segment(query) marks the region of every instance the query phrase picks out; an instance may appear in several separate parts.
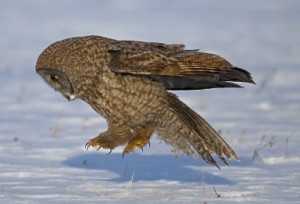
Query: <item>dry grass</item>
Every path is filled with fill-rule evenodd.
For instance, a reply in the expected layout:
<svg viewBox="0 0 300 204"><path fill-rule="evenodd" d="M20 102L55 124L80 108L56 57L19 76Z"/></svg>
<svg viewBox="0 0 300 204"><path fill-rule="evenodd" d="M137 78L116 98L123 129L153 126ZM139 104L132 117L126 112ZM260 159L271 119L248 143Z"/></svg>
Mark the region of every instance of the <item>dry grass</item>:
<svg viewBox="0 0 300 204"><path fill-rule="evenodd" d="M267 142L263 144L263 143L267 137L266 136L264 133L261 137L258 145L254 151L252 158L252 162L253 161L259 157L261 151L268 147L270 148L273 147L273 146L275 142L275 136L272 136Z"/></svg>
<svg viewBox="0 0 300 204"><path fill-rule="evenodd" d="M276 75L278 71L278 69L277 68L273 68L258 84L257 88L258 92L262 91L274 78Z"/></svg>
<svg viewBox="0 0 300 204"><path fill-rule="evenodd" d="M19 91L17 95L16 101L19 105L20 104L24 102L24 97L26 90L26 86L25 85L21 85L19 89Z"/></svg>
<svg viewBox="0 0 300 204"><path fill-rule="evenodd" d="M63 112L63 108L62 108L57 117L56 118L56 119L52 127L51 128L51 137L58 137L58 136L61 131L61 120L63 116L64 110Z"/></svg>
<svg viewBox="0 0 300 204"><path fill-rule="evenodd" d="M285 150L284 157L287 158L288 154L288 144L291 137L292 137L294 133L292 130L290 134L286 136L285 143Z"/></svg>
<svg viewBox="0 0 300 204"><path fill-rule="evenodd" d="M214 186L213 185L213 189L215 193L217 198L221 198L221 195L218 193L217 192Z"/></svg>

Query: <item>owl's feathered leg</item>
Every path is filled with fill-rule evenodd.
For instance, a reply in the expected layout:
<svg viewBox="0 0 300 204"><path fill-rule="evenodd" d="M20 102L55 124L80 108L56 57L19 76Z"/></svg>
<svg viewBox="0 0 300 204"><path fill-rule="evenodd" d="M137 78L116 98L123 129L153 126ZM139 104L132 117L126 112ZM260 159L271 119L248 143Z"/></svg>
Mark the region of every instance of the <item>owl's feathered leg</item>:
<svg viewBox="0 0 300 204"><path fill-rule="evenodd" d="M124 126L111 125L110 123L108 130L100 134L99 136L92 139L85 145L85 146L87 150L90 146L95 147L106 149L110 149L110 152L115 148L119 146L127 144L123 151L123 156L131 152L137 147L142 149L145 145L149 143L150 138L153 133L154 129L152 126L147 126L139 127L131 131L129 127L129 126L122 125Z"/></svg>
<svg viewBox="0 0 300 204"><path fill-rule="evenodd" d="M109 126L108 130L100 134L99 136L92 139L91 139L85 146L87 150L90 146L94 147L98 146L98 149L102 148L105 149L110 149L110 151L119 146L126 144L128 141L128 139L132 138L133 133L131 132L129 127L127 126L123 126L109 125Z"/></svg>
<svg viewBox="0 0 300 204"><path fill-rule="evenodd" d="M144 146L149 143L150 138L154 131L154 128L150 126L144 126L146 127L135 129L133 132L133 136L129 141L127 145L123 151L123 156L133 151L135 147L137 147L143 149Z"/></svg>

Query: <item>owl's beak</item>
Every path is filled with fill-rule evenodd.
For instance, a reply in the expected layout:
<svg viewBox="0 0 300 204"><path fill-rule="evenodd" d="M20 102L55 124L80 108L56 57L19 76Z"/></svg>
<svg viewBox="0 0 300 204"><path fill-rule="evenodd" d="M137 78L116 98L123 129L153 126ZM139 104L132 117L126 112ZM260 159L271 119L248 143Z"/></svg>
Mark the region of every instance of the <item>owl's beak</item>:
<svg viewBox="0 0 300 204"><path fill-rule="evenodd" d="M70 101L71 101L75 99L76 97L76 96L72 94L70 95L64 96Z"/></svg>

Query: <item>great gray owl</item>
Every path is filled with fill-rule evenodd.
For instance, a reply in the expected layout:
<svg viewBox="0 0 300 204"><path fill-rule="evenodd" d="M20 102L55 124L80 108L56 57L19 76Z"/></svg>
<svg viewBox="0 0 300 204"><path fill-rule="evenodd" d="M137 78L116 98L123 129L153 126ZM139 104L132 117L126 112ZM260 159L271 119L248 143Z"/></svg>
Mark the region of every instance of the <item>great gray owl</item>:
<svg viewBox="0 0 300 204"><path fill-rule="evenodd" d="M159 138L172 146L175 152L195 156L199 155L208 163L220 167L212 156L213 152L227 165L226 158L238 159L237 155L213 128L200 116L167 90L193 90L220 87L241 87L233 82L243 82L254 83L249 72L233 66L227 61L218 55L200 52L196 50L185 50L183 44L167 44L151 42L131 41L120 41L98 36L84 36L71 38L56 42L44 50L40 55L36 64L36 71L51 87L58 91L69 100L79 98L91 105L93 109L105 118L108 124L108 130L91 139L86 145L111 150L120 145L126 145L122 155L132 152L135 147L143 148L148 143L152 134L156 132Z"/></svg>

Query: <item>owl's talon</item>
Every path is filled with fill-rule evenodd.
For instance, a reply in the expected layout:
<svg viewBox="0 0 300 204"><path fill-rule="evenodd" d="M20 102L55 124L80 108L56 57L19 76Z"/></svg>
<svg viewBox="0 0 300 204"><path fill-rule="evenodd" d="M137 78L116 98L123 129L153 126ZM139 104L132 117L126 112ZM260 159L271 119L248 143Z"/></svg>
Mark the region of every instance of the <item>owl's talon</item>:
<svg viewBox="0 0 300 204"><path fill-rule="evenodd" d="M99 151L102 147L103 149L107 149L111 150L109 152L109 155L112 151L117 145L113 144L110 140L108 140L102 136L99 136L90 140L86 143L85 147L88 151L89 147L95 147L96 149L96 151Z"/></svg>
<svg viewBox="0 0 300 204"><path fill-rule="evenodd" d="M106 154L111 154L113 149L109 149L111 150Z"/></svg>
<svg viewBox="0 0 300 204"><path fill-rule="evenodd" d="M133 151L134 149L134 148L138 147L139 148L143 151L143 147L149 142L147 141L145 141L144 138L136 138L129 141L129 142L123 151L123 158L124 156L124 155L129 153Z"/></svg>
<svg viewBox="0 0 300 204"><path fill-rule="evenodd" d="M90 146L89 141L87 144L86 142L85 149L88 150Z"/></svg>

